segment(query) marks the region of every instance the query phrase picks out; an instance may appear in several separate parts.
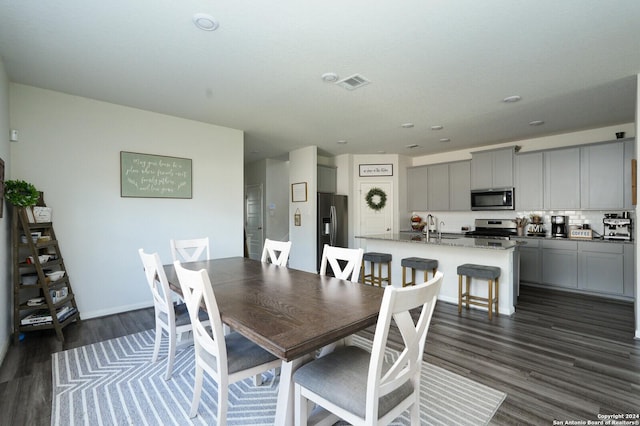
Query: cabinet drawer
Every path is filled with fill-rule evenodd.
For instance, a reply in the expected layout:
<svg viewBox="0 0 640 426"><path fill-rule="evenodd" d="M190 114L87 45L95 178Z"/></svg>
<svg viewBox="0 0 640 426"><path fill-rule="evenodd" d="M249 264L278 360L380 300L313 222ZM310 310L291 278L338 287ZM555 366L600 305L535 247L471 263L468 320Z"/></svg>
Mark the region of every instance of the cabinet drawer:
<svg viewBox="0 0 640 426"><path fill-rule="evenodd" d="M578 243L575 241L550 240L549 240L545 240L541 242L544 249L569 250L577 250Z"/></svg>
<svg viewBox="0 0 640 426"><path fill-rule="evenodd" d="M587 242L578 242L578 248L580 252L591 252L604 253L619 254L623 254L624 250L624 244L609 243Z"/></svg>

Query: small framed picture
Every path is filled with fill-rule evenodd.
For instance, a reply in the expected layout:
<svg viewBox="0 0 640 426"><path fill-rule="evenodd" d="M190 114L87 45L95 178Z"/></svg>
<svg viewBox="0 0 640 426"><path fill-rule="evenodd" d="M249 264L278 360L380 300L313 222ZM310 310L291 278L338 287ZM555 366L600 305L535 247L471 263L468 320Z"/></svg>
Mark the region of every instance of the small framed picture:
<svg viewBox="0 0 640 426"><path fill-rule="evenodd" d="M307 182L300 182L291 184L292 202L307 202Z"/></svg>
<svg viewBox="0 0 640 426"><path fill-rule="evenodd" d="M359 164L359 177L378 176L393 176L393 164Z"/></svg>

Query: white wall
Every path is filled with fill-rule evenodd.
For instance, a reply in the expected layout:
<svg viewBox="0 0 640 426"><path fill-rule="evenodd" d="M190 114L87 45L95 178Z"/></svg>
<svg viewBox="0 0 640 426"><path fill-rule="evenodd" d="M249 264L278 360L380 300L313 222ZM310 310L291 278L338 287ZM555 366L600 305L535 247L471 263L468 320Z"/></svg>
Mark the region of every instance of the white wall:
<svg viewBox="0 0 640 426"><path fill-rule="evenodd" d="M10 337L12 330L12 294L10 232L10 218L7 211L7 206L3 204L3 216L0 220L0 257L2 264L0 272L0 365L4 358L10 342ZM10 130L9 123L9 83L2 59L0 56L0 158L5 162L5 179L8 179L10 175L10 166L9 155L10 149L9 134ZM4 200L0 200L0 203L4 203Z"/></svg>
<svg viewBox="0 0 640 426"><path fill-rule="evenodd" d="M640 268L637 266L640 265L640 252L637 247L637 243L636 244L636 253L635 270L636 274L635 297L635 338L640 340ZM638 74L636 88L637 88L636 105L636 117L634 130L634 134L638 134L638 127L640 124L640 74ZM637 242L639 233L637 223L634 227L634 234L633 238ZM640 151L640 144L637 137L636 140L636 159ZM634 218L638 218L637 213ZM628 133L626 136L630 136Z"/></svg>
<svg viewBox="0 0 640 426"><path fill-rule="evenodd" d="M307 182L307 202L289 202L289 229L292 246L289 265L293 268L316 273L316 234L317 212L317 146L310 146L289 152L290 165L289 170L289 184ZM294 214L298 209L301 213L301 226L294 226Z"/></svg>
<svg viewBox="0 0 640 426"><path fill-rule="evenodd" d="M152 299L143 275L137 248L158 252L163 262L170 263L169 239L209 236L212 246L212 257L243 256L243 135L241 131L63 94L22 85L10 84L11 127L20 130L20 141L11 145L11 178L28 180L43 192L45 201L53 210L53 223L82 315L85 319L152 305ZM190 158L193 162L193 199L175 199L120 198L120 150Z"/></svg>

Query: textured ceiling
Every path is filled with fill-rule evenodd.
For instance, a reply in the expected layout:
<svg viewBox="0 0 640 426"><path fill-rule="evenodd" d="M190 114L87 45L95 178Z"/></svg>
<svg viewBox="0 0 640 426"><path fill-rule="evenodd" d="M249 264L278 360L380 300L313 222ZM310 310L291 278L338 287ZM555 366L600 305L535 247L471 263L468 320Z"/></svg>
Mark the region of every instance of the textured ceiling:
<svg viewBox="0 0 640 426"><path fill-rule="evenodd" d="M640 2L636 0L549 0L527 1L505 0L309 1L292 0L264 1L127 0L99 1L83 0L0 0L0 52L11 81L109 102L245 130L245 161L285 155L290 150L316 144L324 155L385 152L416 156L635 121L636 76L640 71ZM343 78L359 73L372 83L352 92L321 80L322 73L333 72ZM191 20L195 13L209 13L220 22L216 32L197 30ZM523 100L509 104L501 99L518 94ZM534 127L527 123L542 119L546 124ZM403 129L400 124L414 122L414 128ZM431 131L432 125L443 125L443 130Z"/></svg>

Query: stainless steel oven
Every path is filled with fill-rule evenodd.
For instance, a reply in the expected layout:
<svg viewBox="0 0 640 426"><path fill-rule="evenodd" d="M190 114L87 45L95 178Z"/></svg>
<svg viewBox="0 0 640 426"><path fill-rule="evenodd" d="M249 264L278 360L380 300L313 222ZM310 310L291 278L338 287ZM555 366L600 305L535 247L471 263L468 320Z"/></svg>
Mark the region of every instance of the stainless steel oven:
<svg viewBox="0 0 640 426"><path fill-rule="evenodd" d="M514 188L499 188L497 189L473 190L471 192L471 210L514 210L515 206L514 197Z"/></svg>

